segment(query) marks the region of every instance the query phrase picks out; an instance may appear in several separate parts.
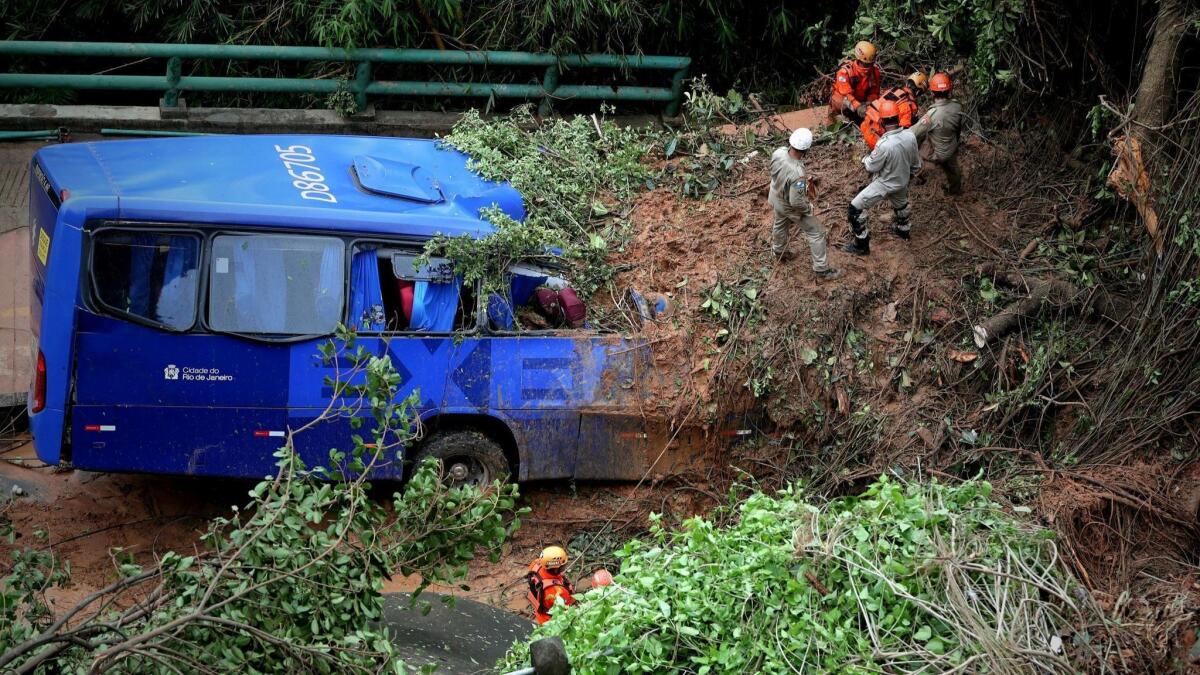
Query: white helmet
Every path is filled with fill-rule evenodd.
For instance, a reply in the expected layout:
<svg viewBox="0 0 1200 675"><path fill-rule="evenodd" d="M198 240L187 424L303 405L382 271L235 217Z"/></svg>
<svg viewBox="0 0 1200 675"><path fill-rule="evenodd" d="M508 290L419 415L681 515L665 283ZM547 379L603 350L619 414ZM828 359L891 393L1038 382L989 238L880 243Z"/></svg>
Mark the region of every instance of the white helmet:
<svg viewBox="0 0 1200 675"><path fill-rule="evenodd" d="M806 128L799 128L792 133L789 139L789 143L791 147L797 150L804 151L808 150L813 145L813 135L810 129Z"/></svg>

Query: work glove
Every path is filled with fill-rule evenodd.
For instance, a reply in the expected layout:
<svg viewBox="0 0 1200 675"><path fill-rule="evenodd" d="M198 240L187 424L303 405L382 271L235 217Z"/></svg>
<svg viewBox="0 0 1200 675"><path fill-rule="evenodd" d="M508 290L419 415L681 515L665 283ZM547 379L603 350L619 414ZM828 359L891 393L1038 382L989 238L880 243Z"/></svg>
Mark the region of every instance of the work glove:
<svg viewBox="0 0 1200 675"><path fill-rule="evenodd" d="M865 118L867 111L867 104L860 104L855 110L857 116L861 118Z"/></svg>

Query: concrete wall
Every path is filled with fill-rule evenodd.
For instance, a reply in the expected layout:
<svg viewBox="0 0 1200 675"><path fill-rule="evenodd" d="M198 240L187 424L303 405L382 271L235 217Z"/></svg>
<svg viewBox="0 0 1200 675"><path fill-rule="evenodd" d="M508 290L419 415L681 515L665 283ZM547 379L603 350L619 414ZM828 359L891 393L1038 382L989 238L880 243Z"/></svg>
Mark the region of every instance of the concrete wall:
<svg viewBox="0 0 1200 675"><path fill-rule="evenodd" d="M28 167L33 153L46 142L0 142L0 407L24 405L31 379L34 362L30 325L30 270L28 216Z"/></svg>
<svg viewBox="0 0 1200 675"><path fill-rule="evenodd" d="M27 226L21 226L0 234L0 407L24 404L31 379L34 362L32 350L33 338L30 329L30 268Z"/></svg>
<svg viewBox="0 0 1200 675"><path fill-rule="evenodd" d="M233 134L290 133L355 134L428 138L448 133L462 113L440 112L375 110L372 105L362 114L346 117L330 110L308 109L264 109L192 108L176 113L151 107L54 105L42 104L0 104L0 129L19 130L50 130L64 126L74 133L97 133L103 128ZM663 122L657 115L642 114L616 117L618 124L633 126L657 125Z"/></svg>

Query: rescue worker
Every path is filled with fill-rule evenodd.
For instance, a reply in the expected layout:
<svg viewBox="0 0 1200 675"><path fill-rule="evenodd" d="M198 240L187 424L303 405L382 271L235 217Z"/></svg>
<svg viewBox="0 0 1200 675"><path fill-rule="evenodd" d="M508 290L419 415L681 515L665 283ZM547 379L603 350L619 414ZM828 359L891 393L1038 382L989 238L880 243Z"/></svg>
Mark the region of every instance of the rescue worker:
<svg viewBox="0 0 1200 675"><path fill-rule="evenodd" d="M876 56L876 48L871 42L861 41L855 45L853 52L854 58L842 64L835 74L830 101L831 114L835 117L840 115L856 124L863 122L867 112L867 104L879 97L882 76L879 67L875 64Z"/></svg>
<svg viewBox="0 0 1200 675"><path fill-rule="evenodd" d="M539 557L530 563L527 575L529 587L528 598L532 605L535 619L540 626L551 619L549 611L560 597L567 606L575 604L573 596L575 590L573 585L562 573L568 559L566 551L558 546L551 546L544 549Z"/></svg>
<svg viewBox="0 0 1200 675"><path fill-rule="evenodd" d="M900 128L899 111L894 101L884 100L879 105L880 113L885 131L871 153L861 161L873 180L853 198L848 208L848 219L853 236L852 240L843 246L843 250L854 255L868 255L870 250L870 237L867 210L887 198L894 209L894 220L891 227L893 233L905 240L909 239L911 210L908 198L908 187L911 179L922 167L916 139L911 130Z"/></svg>
<svg viewBox="0 0 1200 675"><path fill-rule="evenodd" d="M907 79L904 85L890 89L882 94L880 98L869 104L866 116L860 126L865 141L869 149L873 150L878 139L884 132L878 108L880 102L884 100L894 100L898 106L900 126L905 129L910 127L919 119L919 108L916 92L926 90L928 78L922 73L914 72Z"/></svg>
<svg viewBox="0 0 1200 675"><path fill-rule="evenodd" d="M929 88L934 98L930 108L911 129L920 143L928 136L931 147L931 154L928 158L932 163L940 167L947 177L947 193L951 195L962 194L962 178L957 159L961 132L965 119L962 105L952 98L952 81L946 73L939 72L933 75L929 82Z"/></svg>
<svg viewBox="0 0 1200 675"><path fill-rule="evenodd" d="M819 279L833 279L841 275L838 270L829 266L827 260L827 243L825 230L819 220L813 216L813 210L810 200L810 190L815 190L802 162L806 152L813 144L813 134L808 128L799 128L791 134L788 146L779 148L772 154L770 164L770 184L768 200L774 211L774 220L772 230L772 250L782 261L787 262L795 257L787 248L792 226L797 227L809 245L813 271Z"/></svg>

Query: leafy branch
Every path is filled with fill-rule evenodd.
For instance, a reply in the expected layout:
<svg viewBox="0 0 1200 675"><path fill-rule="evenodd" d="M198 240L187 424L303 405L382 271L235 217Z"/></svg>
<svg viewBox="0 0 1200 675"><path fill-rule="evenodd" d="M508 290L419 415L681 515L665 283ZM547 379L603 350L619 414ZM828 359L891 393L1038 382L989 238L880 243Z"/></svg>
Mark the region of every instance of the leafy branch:
<svg viewBox="0 0 1200 675"><path fill-rule="evenodd" d="M145 569L132 564L122 565L122 577L56 617L38 595L47 588L68 582L67 566L50 554L18 553L22 561L4 578L0 606L0 669L24 674L43 671L136 672L257 672L266 664L279 672L403 672L385 629L377 625L383 610L382 580L395 572L422 575L422 584L459 579L478 549L497 556L500 543L520 524L505 517L515 511L516 486L447 488L442 482L440 469L432 459L416 468L403 492L394 494L389 507L370 498L368 476L385 462L402 459L403 450L416 436L411 397L397 399L401 379L387 356L378 357L357 346L352 332L341 329L337 339L321 348L327 362L349 361L351 368L332 377L335 394L323 413L303 428L289 431L277 455L278 474L252 488L248 506L211 522L200 553L185 556L169 551ZM330 466L309 469L295 452L294 438L311 426L344 415L358 429L369 423L369 441L355 433L350 452L330 451Z"/></svg>

